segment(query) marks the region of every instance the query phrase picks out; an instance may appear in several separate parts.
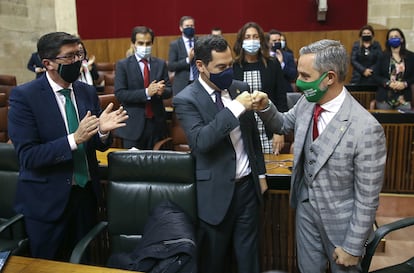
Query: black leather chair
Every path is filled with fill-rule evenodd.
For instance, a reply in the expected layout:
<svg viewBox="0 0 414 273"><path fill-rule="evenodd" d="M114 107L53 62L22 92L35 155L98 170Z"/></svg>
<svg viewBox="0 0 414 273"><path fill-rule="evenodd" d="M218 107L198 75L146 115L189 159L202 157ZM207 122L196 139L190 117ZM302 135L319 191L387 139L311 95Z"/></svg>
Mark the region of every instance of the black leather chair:
<svg viewBox="0 0 414 273"><path fill-rule="evenodd" d="M107 221L100 222L77 245L72 253L70 262L75 263L83 262L85 251L92 241L106 229L108 236L109 254L124 252L129 253L133 251L141 237L150 212L162 201L171 200L190 216L191 220L196 224L197 220L196 186L195 171L195 163L191 154L183 152L168 151L140 150L109 152L108 162L107 209L108 217Z"/></svg>
<svg viewBox="0 0 414 273"><path fill-rule="evenodd" d="M390 232L410 226L414 225L414 217L409 217L411 218L406 218L387 224L381 226L375 231L375 235L372 241L367 245L366 250L366 254L362 261L362 273L368 273L371 262L374 255L377 247L381 240L385 236ZM373 271L369 273L410 273L414 272L414 256L412 258L402 263Z"/></svg>
<svg viewBox="0 0 414 273"><path fill-rule="evenodd" d="M16 153L12 144L4 143L0 143L0 251L10 250L13 254L24 255L28 255L28 240L24 228L23 215L18 214L14 211L13 207L19 172L19 165Z"/></svg>

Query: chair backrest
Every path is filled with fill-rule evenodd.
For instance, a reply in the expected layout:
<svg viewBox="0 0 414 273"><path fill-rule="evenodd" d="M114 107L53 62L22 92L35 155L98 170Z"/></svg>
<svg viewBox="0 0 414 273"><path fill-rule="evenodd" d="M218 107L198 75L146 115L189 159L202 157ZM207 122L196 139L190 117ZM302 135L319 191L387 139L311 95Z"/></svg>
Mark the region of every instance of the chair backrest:
<svg viewBox="0 0 414 273"><path fill-rule="evenodd" d="M115 74L105 74L104 77L104 94L113 94L114 92L115 87L114 89Z"/></svg>
<svg viewBox="0 0 414 273"><path fill-rule="evenodd" d="M17 81L15 76L13 75L0 75L0 93L5 93L6 95L6 101L8 106L8 100L11 90L12 89L17 85Z"/></svg>
<svg viewBox="0 0 414 273"><path fill-rule="evenodd" d="M0 142L7 142L8 140L8 111L7 94L3 93L0 93Z"/></svg>
<svg viewBox="0 0 414 273"><path fill-rule="evenodd" d="M149 214L161 201L170 200L179 206L188 214L196 225L197 219L195 164L194 159L191 154L182 152L168 151L138 150L134 151L125 151L113 152L108 155L108 195L107 199L108 229L111 253L124 252L129 252L133 250L142 236Z"/></svg>
<svg viewBox="0 0 414 273"><path fill-rule="evenodd" d="M5 219L10 218L16 214L13 208L14 200L17 186L19 171L19 165L16 153L13 145L6 143L0 143L0 218Z"/></svg>
<svg viewBox="0 0 414 273"><path fill-rule="evenodd" d="M109 62L96 62L96 68L99 76L97 80L95 81L97 85L103 85L104 77L104 75L113 74L115 73L115 63Z"/></svg>

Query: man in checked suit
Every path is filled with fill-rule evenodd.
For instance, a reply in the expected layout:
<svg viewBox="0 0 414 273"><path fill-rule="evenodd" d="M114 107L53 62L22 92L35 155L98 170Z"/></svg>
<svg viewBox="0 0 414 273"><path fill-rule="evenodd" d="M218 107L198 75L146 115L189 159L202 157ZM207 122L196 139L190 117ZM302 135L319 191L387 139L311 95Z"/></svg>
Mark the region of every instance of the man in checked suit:
<svg viewBox="0 0 414 273"><path fill-rule="evenodd" d="M259 206L262 192L266 190L264 157L261 151L261 144L253 111L251 111L252 103L248 85L239 81L233 81L232 54L227 42L221 36L211 35L198 39L195 46L195 56L197 67L200 73L199 78L189 85L173 98L173 102L177 116L186 134L192 152L196 160L196 172L199 227L203 235L199 245L200 253L199 273L217 273L232 272L224 267L229 261L228 250L234 250L237 263L238 273L260 273L258 249Z"/></svg>
<svg viewBox="0 0 414 273"><path fill-rule="evenodd" d="M94 87L78 81L83 54L79 49L79 38L63 32L54 32L41 36L37 45L39 55L47 71L43 76L28 83L18 86L11 91L10 100L10 108L8 116L9 135L15 147L20 162L20 172L15 204L16 211L24 215L32 257L51 259L68 259L74 245L93 227L97 214L97 202L101 197L96 150L105 151L110 145L112 140L109 131L125 125L126 112L121 108L112 112L112 103L101 113L98 98ZM82 177L78 176L77 167L79 162L83 162ZM71 111L67 111L65 106L72 106ZM74 133L72 129L73 121L76 125ZM63 91L69 91L66 98ZM75 156L81 150L79 158Z"/></svg>
<svg viewBox="0 0 414 273"><path fill-rule="evenodd" d="M296 84L304 94L289 112L280 113L263 92L255 92L252 96L254 105L265 124L275 132L284 134L294 129L295 134L294 157L291 186L291 206L296 209L296 230L298 263L300 271L304 273L323 273L329 264L332 272L361 272L360 262L363 255L365 243L370 239L383 181L384 169L386 158L386 142L383 129L376 119L357 102L343 86L347 70L347 56L345 47L337 41L322 40L301 48L298 69L299 75ZM323 111L319 117L313 117L314 109L322 107Z"/></svg>
<svg viewBox="0 0 414 273"><path fill-rule="evenodd" d="M181 91L185 87L190 83L194 81L197 73L193 60L194 56L194 51L193 49L195 41L195 20L190 16L183 16L180 20L179 26L182 36L176 40L172 41L169 48L168 67L171 72L174 72L173 91L174 96Z"/></svg>
<svg viewBox="0 0 414 273"><path fill-rule="evenodd" d="M166 114L163 100L170 98L172 93L167 68L165 61L151 56L154 34L152 30L145 26L137 26L132 29L131 37L131 41L135 49L135 54L119 61L116 65L115 80L115 96L128 112L129 117L126 127L119 128L116 132L123 140L123 148L129 148L134 147L140 149L153 149L154 144L158 141L166 137L167 133ZM145 78L145 65L148 65L149 78L147 84Z"/></svg>

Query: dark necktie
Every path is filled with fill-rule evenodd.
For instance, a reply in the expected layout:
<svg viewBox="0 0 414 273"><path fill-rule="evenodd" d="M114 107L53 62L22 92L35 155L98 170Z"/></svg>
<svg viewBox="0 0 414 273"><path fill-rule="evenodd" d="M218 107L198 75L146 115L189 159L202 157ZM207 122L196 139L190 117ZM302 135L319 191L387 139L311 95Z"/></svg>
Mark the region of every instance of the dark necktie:
<svg viewBox="0 0 414 273"><path fill-rule="evenodd" d="M195 61L195 59L193 58L190 63L191 69L191 71L193 75L193 80L196 80L197 79L199 74ZM193 39L189 39L189 47L190 49L193 48Z"/></svg>
<svg viewBox="0 0 414 273"><path fill-rule="evenodd" d="M313 117L313 140L315 140L319 135L317 124L318 124L318 120L320 115L324 110L319 104L316 104L315 107Z"/></svg>
<svg viewBox="0 0 414 273"><path fill-rule="evenodd" d="M83 144L78 144L77 149L73 151L73 155L74 173L75 181L78 186L84 187L88 181L88 173L87 166L86 157ZM66 116L68 124L69 132L70 134L75 132L79 125L77 114L73 103L71 99L70 92L71 94L71 89L63 89L58 92L65 96L65 108Z"/></svg>
<svg viewBox="0 0 414 273"><path fill-rule="evenodd" d="M224 107L224 106L221 96L221 91L216 90L215 92L214 90L216 100L215 103L219 111L221 111Z"/></svg>
<svg viewBox="0 0 414 273"><path fill-rule="evenodd" d="M141 59L141 61L144 65L144 77L143 75L144 81L144 86L146 89L149 85L150 81L150 74L148 65L148 61L145 59ZM147 100L146 102L145 109L145 116L148 118L152 118L153 116L153 114L151 100Z"/></svg>

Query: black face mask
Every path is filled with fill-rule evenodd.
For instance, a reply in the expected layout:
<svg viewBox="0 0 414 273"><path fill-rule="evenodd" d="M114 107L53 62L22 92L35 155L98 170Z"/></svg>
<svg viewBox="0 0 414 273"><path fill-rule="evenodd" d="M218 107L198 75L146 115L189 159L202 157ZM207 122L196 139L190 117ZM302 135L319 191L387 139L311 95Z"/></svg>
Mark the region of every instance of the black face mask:
<svg viewBox="0 0 414 273"><path fill-rule="evenodd" d="M369 42L372 40L372 36L370 35L363 35L365 36L361 36L362 41Z"/></svg>
<svg viewBox="0 0 414 273"><path fill-rule="evenodd" d="M275 42L272 46L271 50L274 52L279 49L279 51L282 47L281 46L281 42Z"/></svg>
<svg viewBox="0 0 414 273"><path fill-rule="evenodd" d="M81 61L76 61L76 62L69 64L59 64L58 69L58 73L64 81L69 82L67 83L72 83L77 80L80 74Z"/></svg>

